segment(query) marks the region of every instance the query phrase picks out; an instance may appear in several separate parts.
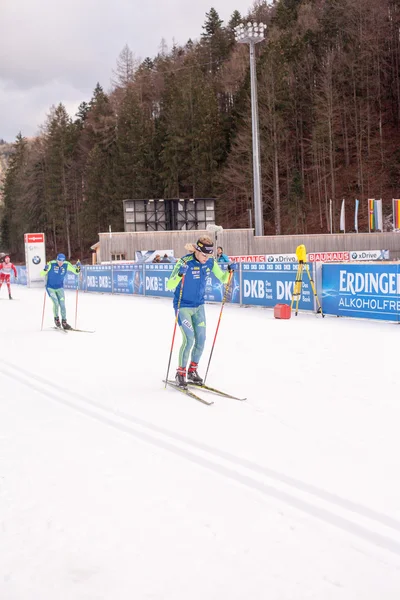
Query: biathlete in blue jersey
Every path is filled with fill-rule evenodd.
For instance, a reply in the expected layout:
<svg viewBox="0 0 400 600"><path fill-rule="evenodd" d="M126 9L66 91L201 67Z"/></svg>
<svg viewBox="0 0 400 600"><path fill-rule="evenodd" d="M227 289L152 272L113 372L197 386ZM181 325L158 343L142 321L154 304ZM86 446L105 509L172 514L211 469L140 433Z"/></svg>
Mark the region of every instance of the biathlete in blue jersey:
<svg viewBox="0 0 400 600"><path fill-rule="evenodd" d="M192 251L178 260L167 283L167 289L175 290L173 304L175 312L179 309L178 322L182 335L182 343L179 354L179 364L176 375L176 384L186 389L187 385L186 374L188 380L201 386L202 380L197 371L198 364L203 352L206 336L206 322L204 306L206 282L212 273L223 283L228 283L229 273L221 269L213 256L213 241L208 237L201 237L195 245L189 244L184 248ZM228 272L236 268L235 263L228 265ZM183 290L181 295L182 277L185 276ZM190 362L188 372L187 367L190 355Z"/></svg>
<svg viewBox="0 0 400 600"><path fill-rule="evenodd" d="M71 329L71 326L67 323L66 316L64 285L64 281L67 271L71 271L75 274L79 274L80 270L80 264L79 260L74 268L71 263L67 261L65 255L61 253L57 255L57 259L48 262L41 273L41 276L47 276L46 287L47 292L53 303L53 308L54 320L56 327L66 329L66 330ZM59 309L61 312L61 324L59 317Z"/></svg>

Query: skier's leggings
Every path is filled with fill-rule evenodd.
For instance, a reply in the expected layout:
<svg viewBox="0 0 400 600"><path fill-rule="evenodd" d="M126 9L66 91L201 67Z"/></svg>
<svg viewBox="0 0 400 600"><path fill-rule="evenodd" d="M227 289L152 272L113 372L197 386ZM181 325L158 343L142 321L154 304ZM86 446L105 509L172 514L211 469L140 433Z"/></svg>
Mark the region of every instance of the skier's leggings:
<svg viewBox="0 0 400 600"><path fill-rule="evenodd" d="M63 288L57 289L50 288L46 288L49 296L53 303L53 311L54 317L59 317L59 309L61 309L61 318L66 320L65 294Z"/></svg>
<svg viewBox="0 0 400 600"><path fill-rule="evenodd" d="M198 363L203 352L206 336L206 325L204 305L193 308L181 307L179 313L178 322L182 335L182 343L179 354L179 367L186 368L191 351L191 362Z"/></svg>
<svg viewBox="0 0 400 600"><path fill-rule="evenodd" d="M9 294L11 295L10 276L10 274L6 273L1 273L0 276L0 290L1 288L3 283L5 282L7 286Z"/></svg>

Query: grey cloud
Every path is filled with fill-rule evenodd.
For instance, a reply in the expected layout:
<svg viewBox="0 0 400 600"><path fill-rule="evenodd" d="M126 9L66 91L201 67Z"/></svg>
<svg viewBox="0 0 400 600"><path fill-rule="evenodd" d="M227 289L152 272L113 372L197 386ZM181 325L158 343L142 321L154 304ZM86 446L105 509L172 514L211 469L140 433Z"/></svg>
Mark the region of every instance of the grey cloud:
<svg viewBox="0 0 400 600"><path fill-rule="evenodd" d="M0 19L2 32L0 38L0 137L12 141L20 129L24 135L30 136L36 133L51 105L63 102L66 106L76 107L82 101L89 100L96 83L100 82L105 89L109 89L113 70L120 52L127 43L138 59L156 55L163 37L171 48L173 39L180 44L199 37L206 13L213 5L223 19L228 20L235 8L247 14L250 0L240 0L233 3L229 0L197 0L193 2L186 0L149 0L144 3L134 0L67 0L61 2L51 0L1 0Z"/></svg>

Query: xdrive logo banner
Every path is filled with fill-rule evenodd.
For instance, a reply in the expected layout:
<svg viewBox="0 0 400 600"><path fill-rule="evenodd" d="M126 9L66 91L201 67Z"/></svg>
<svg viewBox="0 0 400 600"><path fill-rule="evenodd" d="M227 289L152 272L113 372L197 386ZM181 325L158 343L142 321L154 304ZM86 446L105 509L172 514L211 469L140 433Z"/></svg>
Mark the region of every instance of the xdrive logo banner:
<svg viewBox="0 0 400 600"><path fill-rule="evenodd" d="M347 265L322 265L322 303L323 311L327 314L394 321L399 321L400 309L400 270L398 265Z"/></svg>
<svg viewBox="0 0 400 600"><path fill-rule="evenodd" d="M242 303L249 305L261 305L267 307L273 307L278 303L291 304L292 296L298 265L296 264L287 264L267 263L265 264L242 264ZM301 298L299 304L299 310L314 310L314 299L310 283L307 274L304 272ZM309 271L312 275L312 264Z"/></svg>

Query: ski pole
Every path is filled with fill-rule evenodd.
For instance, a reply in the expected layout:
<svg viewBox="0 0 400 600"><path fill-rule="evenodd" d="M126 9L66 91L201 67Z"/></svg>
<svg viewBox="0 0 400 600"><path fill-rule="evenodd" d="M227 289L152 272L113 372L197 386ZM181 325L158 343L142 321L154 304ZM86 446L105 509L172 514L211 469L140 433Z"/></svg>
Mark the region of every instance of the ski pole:
<svg viewBox="0 0 400 600"><path fill-rule="evenodd" d="M43 310L42 314L41 331L43 330L44 317L45 311L46 298L47 294L46 288L45 287L44 295Z"/></svg>
<svg viewBox="0 0 400 600"><path fill-rule="evenodd" d="M75 319L75 323L74 327L76 330L77 326L77 320L78 302L78 297L79 283L79 279L78 277L78 282L76 290L76 304Z"/></svg>
<svg viewBox="0 0 400 600"><path fill-rule="evenodd" d="M77 319L78 305L78 301L79 283L80 273L81 272L77 273L77 278L76 297L76 302L75 321L75 326L74 324L75 330L77 327ZM79 259L78 262L79 264Z"/></svg>
<svg viewBox="0 0 400 600"><path fill-rule="evenodd" d="M222 301L220 313L215 334L212 346L208 363L205 375L203 382L205 384L207 377L210 365L211 360L213 353L218 332L222 316L223 309L226 302L227 297L231 282L233 274L233 270L231 270L229 274L229 278L227 283L226 286L224 296Z"/></svg>
<svg viewBox="0 0 400 600"><path fill-rule="evenodd" d="M165 381L165 389L167 386L167 384L170 366L172 355L174 344L175 337L176 333L176 329L178 321L179 313L183 290L185 279L185 275L183 275L182 278L181 283L181 287L178 301L176 314L174 327L172 340L170 352L169 359Z"/></svg>

